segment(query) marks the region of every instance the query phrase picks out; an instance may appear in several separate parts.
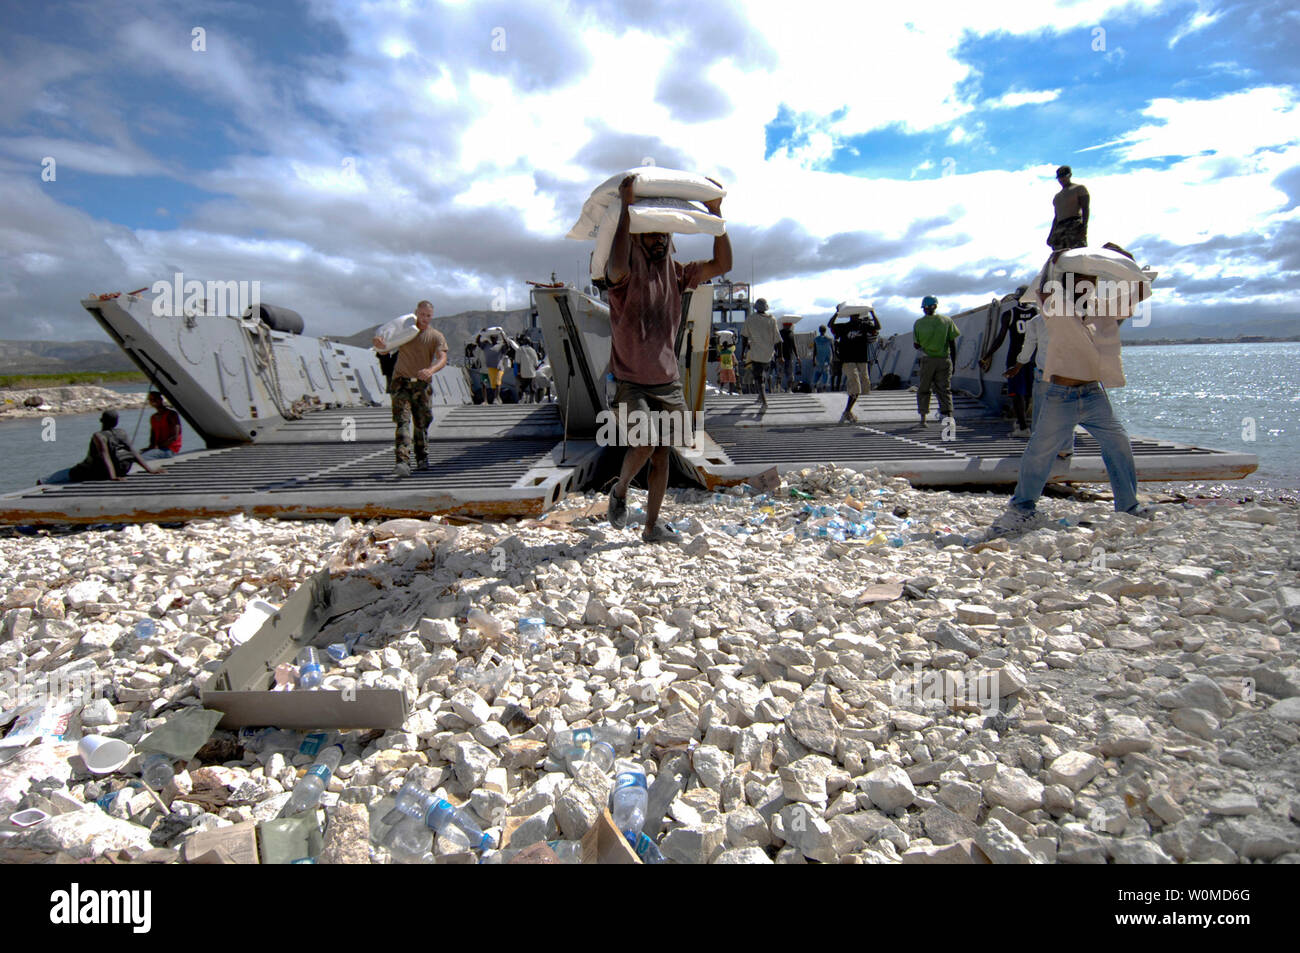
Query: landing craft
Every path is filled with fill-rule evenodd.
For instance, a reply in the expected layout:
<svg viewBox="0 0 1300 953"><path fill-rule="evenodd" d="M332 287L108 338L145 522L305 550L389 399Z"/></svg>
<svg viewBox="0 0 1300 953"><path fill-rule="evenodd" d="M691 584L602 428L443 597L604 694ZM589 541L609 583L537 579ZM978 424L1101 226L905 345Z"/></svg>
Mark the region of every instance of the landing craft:
<svg viewBox="0 0 1300 953"><path fill-rule="evenodd" d="M603 449L596 440L600 412L609 409L604 380L610 354L609 308L597 293L556 283L532 285L533 327L510 334L542 338L558 399L545 404L475 404L466 368L452 363L433 378L434 422L430 431L431 470L392 480L393 426L383 377L374 350L305 335L302 317L286 308L261 303L237 317L190 312L174 317L157 314L141 293L93 295L81 303L211 448L166 460L164 476L133 475L124 483L88 483L36 488L0 497L0 522L29 524L175 520L243 513L296 518L461 515L495 517L540 515L569 493L590 487ZM738 333L749 310L749 287L723 281L684 293L676 348L687 409L705 415L695 446L673 450L680 476L705 488L734 484L771 470L783 473L826 464L882 471L922 486L1013 485L1025 440L1012 437L1006 410L1004 343L986 375L978 361L1011 297L953 316L962 333L953 377L955 428L914 429L916 360L909 333L881 339L872 368L873 392L856 403L857 425L837 425L845 400L843 393L773 394L766 413L759 414L754 395L723 395L715 389L717 331ZM1255 455L1208 450L1133 437L1140 481L1240 479L1258 468ZM1107 482L1096 442L1080 435L1072 460L1059 462L1056 482ZM898 390L878 390L881 380L898 380ZM464 342L449 341L454 362Z"/></svg>

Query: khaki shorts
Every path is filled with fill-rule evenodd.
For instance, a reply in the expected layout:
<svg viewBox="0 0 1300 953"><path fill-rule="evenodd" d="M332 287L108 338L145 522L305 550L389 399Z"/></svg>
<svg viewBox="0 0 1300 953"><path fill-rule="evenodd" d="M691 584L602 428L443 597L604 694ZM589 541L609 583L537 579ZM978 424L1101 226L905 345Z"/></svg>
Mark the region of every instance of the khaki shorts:
<svg viewBox="0 0 1300 953"><path fill-rule="evenodd" d="M842 372L844 376L846 392L850 395L857 395L871 392L869 373L869 367L868 363L844 362L842 366Z"/></svg>
<svg viewBox="0 0 1300 953"><path fill-rule="evenodd" d="M617 417L617 446L690 446L693 442L693 418L685 403L681 383L676 382L660 385L648 385L619 380L617 386L612 411Z"/></svg>

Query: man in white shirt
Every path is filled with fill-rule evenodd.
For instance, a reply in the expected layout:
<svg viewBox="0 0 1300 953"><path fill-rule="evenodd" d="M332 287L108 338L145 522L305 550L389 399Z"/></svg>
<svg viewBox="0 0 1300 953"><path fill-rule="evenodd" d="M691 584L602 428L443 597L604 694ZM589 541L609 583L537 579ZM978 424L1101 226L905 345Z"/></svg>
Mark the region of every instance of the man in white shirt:
<svg viewBox="0 0 1300 953"><path fill-rule="evenodd" d="M1040 311L1049 332L1045 348L1040 341L1037 348L1045 354L1041 402L1034 409L1034 427L1021 459L1019 480L1008 508L992 525L995 532L1014 532L1032 523L1037 502L1047 482L1059 449L1071 438L1076 426L1082 425L1098 442L1113 492L1115 511L1151 519L1154 511L1138 504L1136 467L1128 435L1112 410L1105 388L1123 386L1125 382L1120 354L1118 326L1130 314L1096 313L1110 311L1096 295L1061 295L1058 289L1080 287L1087 276L1076 276L1070 281L1050 259L1035 288ZM1044 296L1044 289L1054 284L1058 292Z"/></svg>
<svg viewBox="0 0 1300 953"><path fill-rule="evenodd" d="M516 352L516 359L518 363L519 402L533 402L533 382L537 371L538 359L536 352L525 340L520 345Z"/></svg>
<svg viewBox="0 0 1300 953"><path fill-rule="evenodd" d="M768 386L766 379L773 360L775 348L779 338L779 332L775 318L767 312L768 305L766 299L760 298L755 302L754 309L747 317L740 333L747 343L746 360L752 371L753 381L758 390L761 413L767 409L766 390Z"/></svg>

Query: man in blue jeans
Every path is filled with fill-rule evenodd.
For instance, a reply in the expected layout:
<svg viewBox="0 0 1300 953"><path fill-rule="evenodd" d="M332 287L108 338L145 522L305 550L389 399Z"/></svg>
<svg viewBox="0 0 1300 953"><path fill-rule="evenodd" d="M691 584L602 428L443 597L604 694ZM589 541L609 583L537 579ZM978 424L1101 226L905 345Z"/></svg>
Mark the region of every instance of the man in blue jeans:
<svg viewBox="0 0 1300 953"><path fill-rule="evenodd" d="M1136 467L1128 435L1113 411L1104 387L1125 385L1118 336L1118 323L1130 315L1109 313L1104 298L1086 293L1076 301L1061 296L1058 283L1056 293L1043 297L1045 289L1066 276L1056 273L1055 263L1050 260L1038 285L1042 314L1049 329L1041 405L1036 410L1033 428L1021 461L1019 479L1008 509L993 524L994 531L1011 532L1027 527L1034 519L1036 503L1048 481L1059 450L1071 441L1075 426L1082 426L1098 441L1113 493L1115 511L1151 519L1155 511L1138 503ZM1084 276L1076 276L1081 287Z"/></svg>

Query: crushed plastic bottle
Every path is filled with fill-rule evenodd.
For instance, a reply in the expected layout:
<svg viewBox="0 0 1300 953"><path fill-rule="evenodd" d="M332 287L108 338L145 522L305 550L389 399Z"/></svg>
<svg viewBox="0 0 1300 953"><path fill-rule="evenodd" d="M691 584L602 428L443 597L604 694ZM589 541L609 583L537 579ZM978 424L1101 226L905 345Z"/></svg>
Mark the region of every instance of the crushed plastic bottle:
<svg viewBox="0 0 1300 953"><path fill-rule="evenodd" d="M340 744L334 744L325 749L318 757L316 761L294 787L291 796L285 805L281 816L289 817L309 810L313 810L319 805L331 777L338 767L344 750Z"/></svg>
<svg viewBox="0 0 1300 953"><path fill-rule="evenodd" d="M474 607L467 612L466 622L485 636L492 639L500 640L504 632L504 625L494 617L480 608Z"/></svg>
<svg viewBox="0 0 1300 953"><path fill-rule="evenodd" d="M312 690L319 688L324 676L324 671L321 663L319 651L314 647L306 646L299 651L296 661L298 668L298 683L300 688Z"/></svg>
<svg viewBox="0 0 1300 953"><path fill-rule="evenodd" d="M492 838L483 832L465 813L446 801L408 781L400 790L396 800L396 809L409 817L422 821L427 827L452 843L462 847L481 851L493 848Z"/></svg>
<svg viewBox="0 0 1300 953"><path fill-rule="evenodd" d="M602 773L608 773L615 763L616 755L614 747L606 741L596 741L587 747L571 749L567 761L567 766L571 774L576 775L580 765L593 765Z"/></svg>
<svg viewBox="0 0 1300 953"><path fill-rule="evenodd" d="M173 780L175 773L171 759L166 754L154 753L146 756L143 760L141 766L141 780L148 786L156 791L163 789Z"/></svg>
<svg viewBox="0 0 1300 953"><path fill-rule="evenodd" d="M665 863L665 858L655 843L649 836L642 832L625 831L624 835L639 858L646 864L660 864Z"/></svg>
<svg viewBox="0 0 1300 953"><path fill-rule="evenodd" d="M607 723L584 728L562 730L555 735L551 745L551 754L559 761L568 762L574 749L585 750L597 742L605 742L619 754L627 753L643 735L642 729L622 723Z"/></svg>
<svg viewBox="0 0 1300 953"><path fill-rule="evenodd" d="M546 842L559 859L561 864L582 864L582 841L570 840L555 840Z"/></svg>
<svg viewBox="0 0 1300 953"><path fill-rule="evenodd" d="M363 638L363 633L356 633L345 637L343 642L329 644L326 648L326 655L335 662L340 662L354 654L356 644Z"/></svg>
<svg viewBox="0 0 1300 953"><path fill-rule="evenodd" d="M506 665L495 665L486 659L477 667L471 660L466 659L459 663L454 670L455 677L463 684L470 688L487 702L492 703L508 683L513 673L513 667Z"/></svg>
<svg viewBox="0 0 1300 953"><path fill-rule="evenodd" d="M138 641L150 641L158 634L158 625L153 619L143 619L136 622L132 630L132 637Z"/></svg>
<svg viewBox="0 0 1300 953"><path fill-rule="evenodd" d="M297 732L275 728L240 728L238 734L238 743L247 750L256 753L267 751L291 751L299 748L300 742Z"/></svg>

